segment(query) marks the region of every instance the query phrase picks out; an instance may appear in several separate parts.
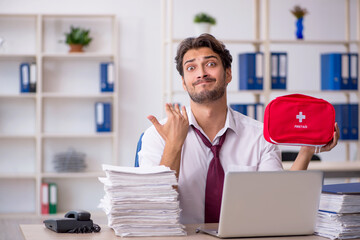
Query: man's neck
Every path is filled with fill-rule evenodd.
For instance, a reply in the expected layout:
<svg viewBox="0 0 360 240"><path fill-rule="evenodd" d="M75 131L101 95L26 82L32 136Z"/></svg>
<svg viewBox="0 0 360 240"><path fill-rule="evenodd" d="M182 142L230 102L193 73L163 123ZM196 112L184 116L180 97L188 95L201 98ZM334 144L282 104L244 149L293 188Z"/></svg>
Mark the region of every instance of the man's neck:
<svg viewBox="0 0 360 240"><path fill-rule="evenodd" d="M216 101L206 104L199 104L192 101L190 104L192 112L196 120L199 125L203 130L210 140L212 142L216 135L224 126L226 121L227 111L227 106L226 95L224 97Z"/></svg>

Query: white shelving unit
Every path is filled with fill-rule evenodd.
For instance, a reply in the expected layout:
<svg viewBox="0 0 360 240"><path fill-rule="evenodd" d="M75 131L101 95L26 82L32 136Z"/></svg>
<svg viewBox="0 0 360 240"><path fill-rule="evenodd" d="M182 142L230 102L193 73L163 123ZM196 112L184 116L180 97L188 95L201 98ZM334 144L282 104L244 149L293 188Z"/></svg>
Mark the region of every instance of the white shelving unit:
<svg viewBox="0 0 360 240"><path fill-rule="evenodd" d="M252 51L263 51L265 61L263 90L240 90L228 87L228 97L238 97L245 94L256 103L264 103L265 105L277 96L295 93L299 93L322 97L324 94L331 99L335 96L340 96L345 103L354 102L353 97L357 103L360 98L360 86L358 91L326 91L309 89L271 90L270 55L271 51L277 51L284 46L289 46L300 47L305 51L313 51L314 47L319 48L328 48L328 52L340 50L332 50L341 48L343 52L356 52L360 54L360 11L360 0L342 0L345 11L344 28L345 35L343 39L339 40L327 39L310 39L301 40L272 38L270 33L272 21L270 16L271 4L275 1L271 0L256 0L251 2L252 8L252 23L248 22L244 25L253 25L252 34L254 38L228 38L227 36L215 35L228 47L246 45ZM163 72L162 76L163 82L163 103L168 102L181 102L185 95L183 90L175 87L174 80L177 73L174 66L174 59L176 52L176 46L183 40L176 34L176 29L175 25L181 28L182 26L176 24L174 5L178 7L182 4L187 4L176 0L162 0L162 20ZM327 171L342 171L347 172L356 171L360 172L360 151L357 151L356 156L357 160L353 160L350 153L350 145L355 145L356 150L360 148L360 141L348 141L340 140L339 144L343 144L345 149L343 153L343 161L333 162L327 162L325 154L320 163L311 163L309 169L313 169ZM351 38L351 25L355 23L351 22L351 18L350 14L356 14L356 33L355 39ZM238 23L234 23L226 29L233 31L240 29L245 26ZM233 82L238 80L237 65L233 63ZM233 6L224 4L222 8L231 12ZM198 12L206 11L208 6L203 5L201 9L198 4ZM230 50L235 61L239 52L235 52ZM284 163L284 168L289 169L292 163ZM320 85L321 81L320 76L313 79ZM288 76L288 84L295 80ZM305 6L311 2L302 2L300 5ZM295 60L288 55L288 62ZM226 21L226 19L218 19L218 21ZM356 6L356 11L350 8ZM176 12L182 12L178 8ZM333 2L328 2L325 4L330 4ZM192 6L193 10L197 6ZM319 54L317 59L321 59ZM289 9L285 10L289 13ZM312 23L307 22L308 25Z"/></svg>
<svg viewBox="0 0 360 240"><path fill-rule="evenodd" d="M0 215L15 215L19 213L40 215L40 188L42 182L55 182L58 186L58 212L64 212L74 209L96 210L99 200L103 194L103 188L96 178L104 175L101 169L101 163L118 164L118 123L118 61L117 20L115 15L82 15L4 14L0 14L0 37L5 39L4 47L0 49L0 196ZM77 151L85 153L87 167L84 172L68 173L57 173L52 163L55 154L66 151L72 147ZM78 26L88 29L93 40L83 53L69 53L66 44L58 41L66 39L64 33L69 31L71 25ZM99 101L112 102L112 133L96 133L94 103ZM20 93L19 67L21 62L36 62L37 78L36 93ZM100 62L114 61L115 75L114 93L104 93L100 92Z"/></svg>

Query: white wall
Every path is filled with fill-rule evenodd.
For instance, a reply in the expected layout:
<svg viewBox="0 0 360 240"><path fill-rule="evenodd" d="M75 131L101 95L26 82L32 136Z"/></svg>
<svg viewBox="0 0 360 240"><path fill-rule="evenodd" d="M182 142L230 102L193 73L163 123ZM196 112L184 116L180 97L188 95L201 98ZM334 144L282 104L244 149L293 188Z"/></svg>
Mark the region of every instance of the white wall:
<svg viewBox="0 0 360 240"><path fill-rule="evenodd" d="M89 0L85 1L75 0L0 0L0 13L91 13L106 13L117 14L119 23L120 87L120 123L120 158L123 165L133 165L136 144L139 136L150 124L145 117L150 114L161 117L163 113L161 103L162 94L161 75L161 0ZM296 4L300 4L308 9L310 13L305 19L305 38L317 40L327 38L334 40L343 40L345 33L344 26L345 22L344 17L345 9L343 0L271 0L270 37L278 39L293 39L295 18L288 11ZM232 39L239 38L251 39L253 35L253 0L227 0L223 1L213 0L175 0L174 27L175 25L174 37L183 38L194 35L192 21L194 14L201 11L208 12L217 18L218 23L213 29L213 34L220 38ZM324 51L345 51L343 46L321 46L315 45L305 52L303 47L285 46L275 46L271 50L287 50L292 58L298 60L289 65L289 89L294 90L320 90L319 54ZM237 54L244 51L253 51L251 46L244 46L228 45L233 55L234 61L233 70L235 78L229 88L234 90L238 87L237 72ZM351 27L353 31L357 26L353 15ZM354 6L355 0L351 0L352 8L351 12L355 13ZM340 148L337 158L344 156ZM252 102L251 96L245 96ZM351 34L352 40L356 34ZM178 76L176 81L180 82Z"/></svg>

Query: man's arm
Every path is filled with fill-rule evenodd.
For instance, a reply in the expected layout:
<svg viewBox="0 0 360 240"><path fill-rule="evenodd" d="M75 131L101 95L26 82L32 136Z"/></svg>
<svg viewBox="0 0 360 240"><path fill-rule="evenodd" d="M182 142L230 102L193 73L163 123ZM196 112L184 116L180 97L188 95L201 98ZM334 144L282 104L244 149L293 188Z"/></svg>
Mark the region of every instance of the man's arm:
<svg viewBox="0 0 360 240"><path fill-rule="evenodd" d="M175 171L178 178L180 168L181 152L183 144L186 138L188 132L189 124L186 108L183 106L181 112L177 103L174 108L171 104L166 104L165 108L167 117L167 122L162 126L155 117L151 115L147 117L152 123L165 142L165 146L160 165L164 165Z"/></svg>
<svg viewBox="0 0 360 240"><path fill-rule="evenodd" d="M291 170L305 170L307 169L312 157L315 152L315 147L302 146L300 150L295 161L290 169ZM322 152L329 151L337 145L338 140L340 136L338 125L339 124L335 123L335 129L334 133L333 138L329 143L322 147L321 147L319 152Z"/></svg>

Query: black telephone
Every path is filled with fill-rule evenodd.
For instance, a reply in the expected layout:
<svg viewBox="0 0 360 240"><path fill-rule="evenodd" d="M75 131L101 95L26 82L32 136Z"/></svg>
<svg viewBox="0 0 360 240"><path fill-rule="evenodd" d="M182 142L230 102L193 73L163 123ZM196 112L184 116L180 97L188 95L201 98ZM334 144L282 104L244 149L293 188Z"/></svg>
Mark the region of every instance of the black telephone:
<svg viewBox="0 0 360 240"><path fill-rule="evenodd" d="M99 225L92 223L94 222L90 219L91 215L89 212L82 210L78 211L70 211L65 214L64 218L50 219L44 220L45 226L49 229L54 231L58 233L84 233L99 232L101 229Z"/></svg>

